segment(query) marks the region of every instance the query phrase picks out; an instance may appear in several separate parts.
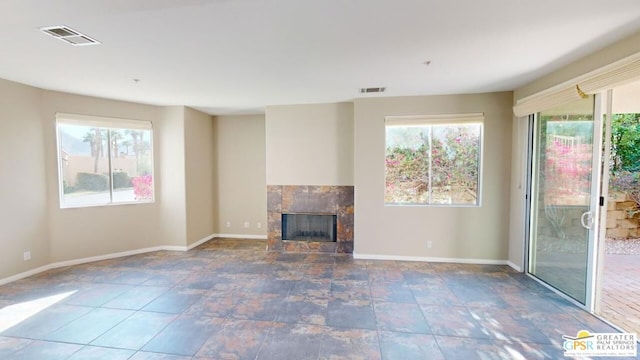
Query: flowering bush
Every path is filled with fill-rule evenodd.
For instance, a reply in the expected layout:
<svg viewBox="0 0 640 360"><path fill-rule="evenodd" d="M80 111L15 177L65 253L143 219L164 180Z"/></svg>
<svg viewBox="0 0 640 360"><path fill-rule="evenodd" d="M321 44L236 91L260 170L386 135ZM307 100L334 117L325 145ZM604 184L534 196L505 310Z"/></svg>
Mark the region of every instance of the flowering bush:
<svg viewBox="0 0 640 360"><path fill-rule="evenodd" d="M454 186L468 189L474 192L478 191L477 190L479 161L479 151L480 147L479 138L479 127L465 126L447 126L434 128L434 140L432 146L432 154L434 175L441 174L434 183L435 186L447 187ZM444 139L441 141L436 139L438 138Z"/></svg>
<svg viewBox="0 0 640 360"><path fill-rule="evenodd" d="M411 202L428 203L428 195L426 191L428 187L428 177L429 161L424 143L418 149L413 149L406 147L395 147L387 150L386 163L386 192L385 201L388 203L406 203Z"/></svg>
<svg viewBox="0 0 640 360"><path fill-rule="evenodd" d="M153 196L152 185L152 175L143 175L145 176L140 176L132 178L131 181L133 185L135 198L137 200L151 200Z"/></svg>

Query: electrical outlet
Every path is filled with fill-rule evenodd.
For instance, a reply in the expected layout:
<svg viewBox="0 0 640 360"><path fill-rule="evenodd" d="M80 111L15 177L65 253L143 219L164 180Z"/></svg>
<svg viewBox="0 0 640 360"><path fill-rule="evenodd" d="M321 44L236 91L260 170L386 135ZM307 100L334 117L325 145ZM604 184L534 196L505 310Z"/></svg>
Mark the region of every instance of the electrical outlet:
<svg viewBox="0 0 640 360"><path fill-rule="evenodd" d="M250 226L250 222L246 221L245 221L243 225L244 225L244 228L249 228Z"/></svg>
<svg viewBox="0 0 640 360"><path fill-rule="evenodd" d="M231 222L230 221L226 221L225 227L226 226L228 228L232 227L231 226Z"/></svg>
<svg viewBox="0 0 640 360"><path fill-rule="evenodd" d="M29 251L25 251L23 254L23 260L26 261L32 260L31 259L31 252Z"/></svg>
<svg viewBox="0 0 640 360"><path fill-rule="evenodd" d="M261 222L257 222L257 225L256 225L258 229L262 228Z"/></svg>
<svg viewBox="0 0 640 360"><path fill-rule="evenodd" d="M432 241L430 240L429 239L426 243L426 247L429 249L432 248Z"/></svg>

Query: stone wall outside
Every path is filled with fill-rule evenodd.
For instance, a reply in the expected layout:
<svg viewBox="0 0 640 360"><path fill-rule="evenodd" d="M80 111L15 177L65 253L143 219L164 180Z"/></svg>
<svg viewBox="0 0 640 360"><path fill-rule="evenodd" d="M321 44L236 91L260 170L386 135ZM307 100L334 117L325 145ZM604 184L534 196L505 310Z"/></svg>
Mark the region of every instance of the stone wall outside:
<svg viewBox="0 0 640 360"><path fill-rule="evenodd" d="M636 214L633 216L629 215L629 210L633 208L635 204L625 193L615 192L609 193L609 200L607 206L606 229L606 238L615 239L625 239L640 238L640 214Z"/></svg>

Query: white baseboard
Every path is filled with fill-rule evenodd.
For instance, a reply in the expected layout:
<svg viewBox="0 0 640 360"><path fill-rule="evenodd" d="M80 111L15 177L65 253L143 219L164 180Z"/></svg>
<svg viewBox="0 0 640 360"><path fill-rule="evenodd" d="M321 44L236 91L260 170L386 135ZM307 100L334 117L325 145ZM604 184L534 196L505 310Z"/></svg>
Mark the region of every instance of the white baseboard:
<svg viewBox="0 0 640 360"><path fill-rule="evenodd" d="M353 259L374 260L390 260L403 261L426 262L460 263L465 264L499 265L508 265L508 261L504 260L479 259L457 258L426 257L406 256L389 255L369 254L361 254L353 253Z"/></svg>
<svg viewBox="0 0 640 360"><path fill-rule="evenodd" d="M0 285L2 285L28 277L48 270L64 267L111 259L146 253L157 251L187 251L200 245L216 237L216 234L212 234L188 246L184 246L168 245L144 248L127 251L89 257L58 262L53 263L23 272L6 278L0 279Z"/></svg>
<svg viewBox="0 0 640 360"><path fill-rule="evenodd" d="M40 273L54 268L51 264L43 266L33 269L14 275L10 276L6 278L0 279L0 285L8 284L9 283Z"/></svg>
<svg viewBox="0 0 640 360"><path fill-rule="evenodd" d="M215 234L214 237L217 238L222 238L243 239L254 239L265 240L267 239L267 235L255 235L235 234Z"/></svg>
<svg viewBox="0 0 640 360"><path fill-rule="evenodd" d="M522 267L517 265L514 263L510 261L507 261L507 265L509 266L518 272L523 272Z"/></svg>
<svg viewBox="0 0 640 360"><path fill-rule="evenodd" d="M205 243L210 240L216 237L218 235L214 234L212 234L199 240L186 247L186 250L190 250Z"/></svg>
<svg viewBox="0 0 640 360"><path fill-rule="evenodd" d="M132 250L128 251L95 256L91 257L76 259L53 263L49 265L51 269L93 262L123 257L145 253L163 250L176 251L186 251L182 249L187 247L173 246L158 246Z"/></svg>
<svg viewBox="0 0 640 360"><path fill-rule="evenodd" d="M33 269L5 278L0 279L0 285L6 284L18 280L52 269L81 264L116 258L163 250L173 250L171 246L159 246L155 247L145 248L122 252L108 254L84 258L62 261L53 263Z"/></svg>

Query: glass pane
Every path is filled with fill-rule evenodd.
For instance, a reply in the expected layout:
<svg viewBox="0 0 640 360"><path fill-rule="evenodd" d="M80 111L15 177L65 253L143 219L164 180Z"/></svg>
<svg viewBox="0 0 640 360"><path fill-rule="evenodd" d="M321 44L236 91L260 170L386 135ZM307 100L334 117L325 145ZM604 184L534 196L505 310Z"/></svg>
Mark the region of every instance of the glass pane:
<svg viewBox="0 0 640 360"><path fill-rule="evenodd" d="M590 210L593 139L593 118L594 98L590 97L560 108L540 113L536 126L536 144L533 175L532 232L530 250L530 273L584 304L586 297L587 260L589 240L589 232L581 223L581 217Z"/></svg>
<svg viewBox="0 0 640 360"><path fill-rule="evenodd" d="M478 199L482 124L477 124L447 124L412 126L386 126L386 152L385 173L386 179L385 204L421 204L478 205Z"/></svg>
<svg viewBox="0 0 640 360"><path fill-rule="evenodd" d="M429 145L431 130L431 126L386 126L386 143L385 176L386 182L385 203L398 204L406 203L421 204L429 204Z"/></svg>
<svg viewBox="0 0 640 360"><path fill-rule="evenodd" d="M112 129L110 132L112 148L113 188L113 202L117 203L136 202L144 202L153 200L153 188L151 138L151 130Z"/></svg>
<svg viewBox="0 0 640 360"><path fill-rule="evenodd" d="M432 204L477 204L480 139L481 124L466 124L464 125L438 125L433 127L432 154Z"/></svg>
<svg viewBox="0 0 640 360"><path fill-rule="evenodd" d="M152 151L151 140L152 134L150 130L110 129L64 124L58 124L60 155L60 171L62 179L62 207L77 207L117 203L148 202L153 200Z"/></svg>
<svg viewBox="0 0 640 360"><path fill-rule="evenodd" d="M105 204L110 203L110 187L109 166L107 146L107 133L104 129L73 125L59 125L60 164L62 181L62 203L64 207L69 207Z"/></svg>

